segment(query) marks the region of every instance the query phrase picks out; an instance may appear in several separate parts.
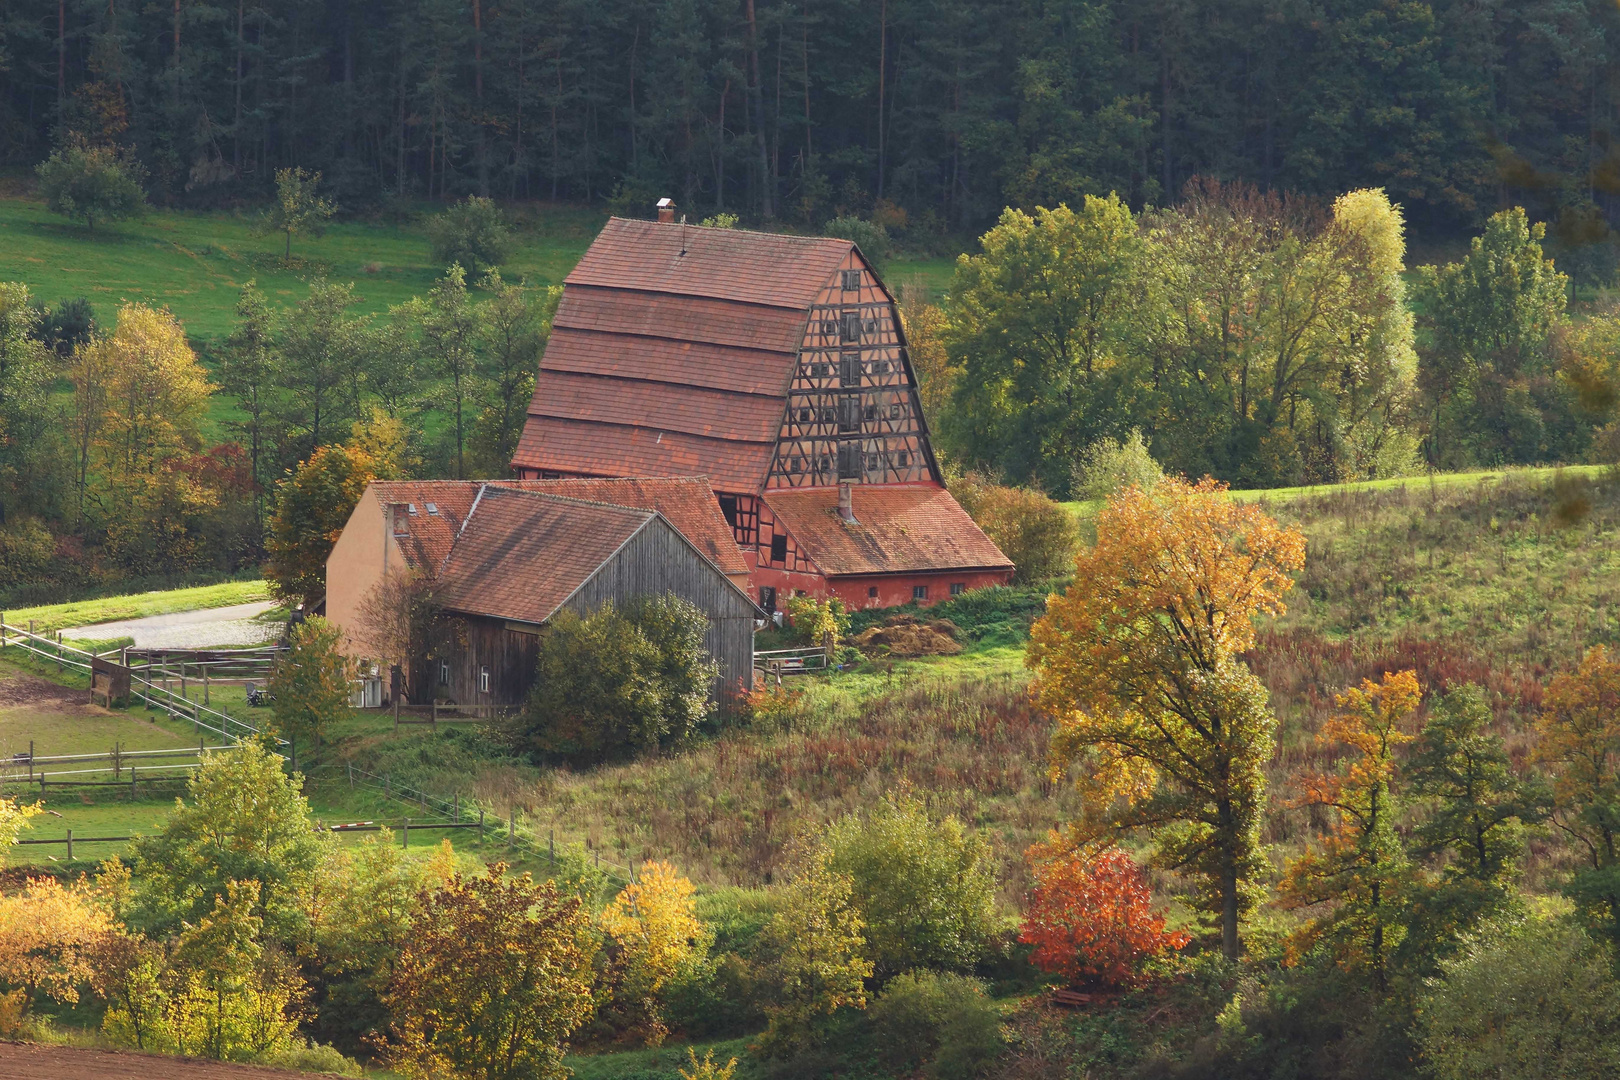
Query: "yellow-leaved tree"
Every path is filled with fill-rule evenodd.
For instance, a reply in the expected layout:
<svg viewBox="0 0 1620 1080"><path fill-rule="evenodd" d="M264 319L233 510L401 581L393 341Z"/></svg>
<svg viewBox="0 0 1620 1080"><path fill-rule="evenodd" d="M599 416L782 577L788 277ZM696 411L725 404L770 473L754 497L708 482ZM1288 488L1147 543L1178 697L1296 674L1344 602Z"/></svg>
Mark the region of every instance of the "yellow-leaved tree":
<svg viewBox="0 0 1620 1080"><path fill-rule="evenodd" d="M1239 949L1238 923L1248 883L1262 867L1258 831L1265 802L1264 765L1271 755L1276 722L1264 687L1239 657L1254 641L1256 616L1283 612L1283 598L1304 561L1304 537L1295 529L1283 529L1259 507L1230 501L1220 483L1166 479L1148 493L1134 487L1110 499L1097 518L1097 544L1075 556L1076 586L1049 601L1047 613L1033 625L1025 662L1036 672L1035 694L1059 724L1052 747L1054 772L1072 771L1084 789L1086 812L1074 829L1077 841L1095 840L1112 831L1148 828L1155 834L1157 863L1191 876L1202 884L1192 902L1218 920L1224 955L1235 960Z"/></svg>
<svg viewBox="0 0 1620 1080"><path fill-rule="evenodd" d="M111 553L134 569L181 570L195 558L200 540L191 526L196 516L216 504L217 496L188 465L202 446L201 426L213 388L187 340L183 328L169 311L129 302L120 307L115 332L90 344L76 362L77 377L100 384L94 403L102 412L91 436L99 475L90 482L90 499L97 507Z"/></svg>
<svg viewBox="0 0 1620 1080"><path fill-rule="evenodd" d="M1587 650L1578 669L1558 675L1549 686L1539 728L1540 740L1535 756L1553 769L1554 824L1571 842L1582 863L1567 889L1590 925L1612 941L1620 941L1620 657L1599 645Z"/></svg>
<svg viewBox="0 0 1620 1080"><path fill-rule="evenodd" d="M631 1013L648 1046L659 1046L669 1031L663 1022L661 994L694 961L703 959L711 937L696 914L693 884L666 861L647 861L639 868L636 879L622 890L600 917L602 928L615 945L616 1000Z"/></svg>
<svg viewBox="0 0 1620 1080"><path fill-rule="evenodd" d="M55 878L30 878L20 892L0 896L0 1027L15 1027L37 991L63 1003L78 1002L80 987L92 978L91 956L100 940L112 933L111 919L80 889L63 887Z"/></svg>
<svg viewBox="0 0 1620 1080"><path fill-rule="evenodd" d="M1292 947L1297 954L1325 939L1337 960L1346 967L1370 972L1381 988L1386 984L1385 963L1401 932L1402 897L1410 866L1395 824L1398 813L1391 787L1396 771L1395 749L1415 738L1402 728L1420 705L1422 694L1414 670L1386 673L1377 684L1369 679L1337 696L1336 702L1343 711L1324 724L1316 742L1327 750L1350 750L1337 772L1306 776L1300 805L1321 808L1333 822L1323 842L1291 863L1279 893L1285 905L1293 907L1333 904L1331 910L1307 923L1296 935Z"/></svg>

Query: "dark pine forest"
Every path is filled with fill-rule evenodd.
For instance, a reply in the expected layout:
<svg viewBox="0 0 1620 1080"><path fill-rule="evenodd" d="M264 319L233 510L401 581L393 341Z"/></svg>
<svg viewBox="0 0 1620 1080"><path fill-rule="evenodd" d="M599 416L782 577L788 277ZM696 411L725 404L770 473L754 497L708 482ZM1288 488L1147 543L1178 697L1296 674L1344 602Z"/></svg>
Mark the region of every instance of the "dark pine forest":
<svg viewBox="0 0 1620 1080"><path fill-rule="evenodd" d="M192 207L263 196L280 166L315 168L343 206L357 210L395 196L447 198L469 193L640 206L665 193L694 211L815 225L838 213L875 214L922 236L979 230L1006 205L1051 205L1113 190L1136 206L1165 203L1195 174L1317 195L1382 185L1423 234L1468 229L1505 204L1523 203L1567 245L1603 236L1620 194L1620 149L1614 144L1620 83L1620 7L1609 0L839 0L243 0L3 0L0 4L0 163L30 166L71 136L132 149L157 201Z"/></svg>

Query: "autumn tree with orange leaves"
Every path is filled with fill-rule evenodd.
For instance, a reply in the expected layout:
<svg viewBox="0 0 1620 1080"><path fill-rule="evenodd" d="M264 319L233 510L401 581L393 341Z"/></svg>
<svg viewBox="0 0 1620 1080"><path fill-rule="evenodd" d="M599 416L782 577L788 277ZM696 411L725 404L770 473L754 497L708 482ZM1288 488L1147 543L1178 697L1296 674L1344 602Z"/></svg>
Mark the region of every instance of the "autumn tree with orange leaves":
<svg viewBox="0 0 1620 1080"><path fill-rule="evenodd" d="M1254 642L1256 616L1284 612L1283 598L1304 562L1305 542L1298 529L1283 529L1259 507L1229 501L1223 485L1207 478L1197 484L1167 479L1149 493L1133 488L1111 499L1097 518L1097 545L1076 555L1076 586L1049 601L1047 613L1033 626L1026 662L1036 673L1036 698L1059 722L1052 749L1054 771L1071 770L1084 790L1086 812L1073 831L1082 842L1119 830L1149 828L1156 839L1155 862L1201 881L1194 903L1217 920L1226 958L1239 956L1239 914L1255 895L1250 883L1264 869L1258 841L1266 789L1263 767L1272 754L1276 723L1265 687L1239 657Z"/></svg>
<svg viewBox="0 0 1620 1080"><path fill-rule="evenodd" d="M1188 944L1189 935L1167 929L1164 917L1153 911L1151 890L1141 866L1124 850L1111 846L1099 852L1072 849L1066 845L1041 844L1029 849L1036 877L1019 941L1034 946L1030 960L1042 970L1063 976L1073 985L1092 980L1107 986L1127 986L1138 980L1144 961Z"/></svg>
<svg viewBox="0 0 1620 1080"><path fill-rule="evenodd" d="M1590 924L1614 941L1620 942L1620 658L1597 645L1586 652L1577 671L1559 674L1548 687L1536 757L1553 767L1554 824L1570 839L1586 864L1575 875L1567 889Z"/></svg>
<svg viewBox="0 0 1620 1080"><path fill-rule="evenodd" d="M1387 958L1401 932L1402 892L1411 868L1395 826L1398 812L1392 788L1397 766L1395 750L1414 738L1402 728L1421 703L1422 692L1414 671L1386 673L1380 683L1367 680L1337 696L1336 703L1343 711L1324 724L1316 743L1327 751L1349 751L1337 772L1312 774L1304 779L1305 794L1294 805L1324 808L1333 823L1323 842L1291 863L1278 893L1283 905L1297 908L1332 904L1332 909L1304 926L1292 942L1296 954L1324 942L1344 966L1371 972L1379 987L1385 986Z"/></svg>

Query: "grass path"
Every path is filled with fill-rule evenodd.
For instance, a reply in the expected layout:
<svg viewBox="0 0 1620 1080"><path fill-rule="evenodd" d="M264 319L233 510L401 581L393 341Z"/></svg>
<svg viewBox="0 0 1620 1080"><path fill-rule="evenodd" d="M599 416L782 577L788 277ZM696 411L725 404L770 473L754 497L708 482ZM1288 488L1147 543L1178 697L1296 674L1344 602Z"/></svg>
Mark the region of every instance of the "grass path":
<svg viewBox="0 0 1620 1080"><path fill-rule="evenodd" d="M204 610L269 599L268 583L260 579L171 590L165 590L14 610L4 612L5 621L12 626L24 628L33 620L37 632L46 633L57 630L171 613Z"/></svg>

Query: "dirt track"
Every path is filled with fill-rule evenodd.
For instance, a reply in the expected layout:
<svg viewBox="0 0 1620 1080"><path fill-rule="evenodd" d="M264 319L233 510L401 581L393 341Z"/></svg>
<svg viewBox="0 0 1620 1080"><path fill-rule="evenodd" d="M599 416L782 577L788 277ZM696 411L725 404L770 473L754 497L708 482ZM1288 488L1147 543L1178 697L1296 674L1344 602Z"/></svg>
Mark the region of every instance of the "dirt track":
<svg viewBox="0 0 1620 1080"><path fill-rule="evenodd" d="M310 1075L291 1071L124 1051L105 1051L21 1043L0 1042L0 1076L10 1080L109 1080L161 1078L165 1080L277 1080Z"/></svg>
<svg viewBox="0 0 1620 1080"><path fill-rule="evenodd" d="M76 706L89 707L89 690L68 688L27 672L0 670L0 709L28 706L56 710Z"/></svg>

